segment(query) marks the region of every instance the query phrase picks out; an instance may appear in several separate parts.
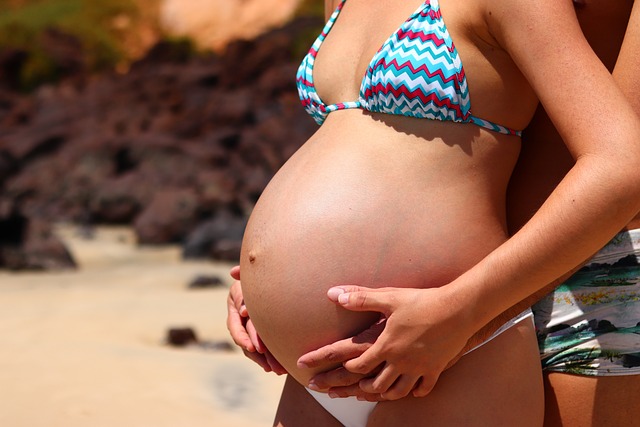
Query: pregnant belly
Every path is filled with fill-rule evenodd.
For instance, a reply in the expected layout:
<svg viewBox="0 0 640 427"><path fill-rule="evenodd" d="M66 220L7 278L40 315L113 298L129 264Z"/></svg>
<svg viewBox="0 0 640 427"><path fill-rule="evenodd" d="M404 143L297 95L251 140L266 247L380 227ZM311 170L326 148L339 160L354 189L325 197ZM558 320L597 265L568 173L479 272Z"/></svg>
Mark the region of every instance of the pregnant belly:
<svg viewBox="0 0 640 427"><path fill-rule="evenodd" d="M354 284L371 287L433 287L445 284L467 269L504 240L504 226L477 200L484 200L482 191L469 190L464 198L457 183L433 185L429 174L442 175L430 169L397 153L390 155L347 144L321 149L317 144L303 147L277 174L262 195L253 212L245 232L241 256L242 286L249 314L264 342L281 364L301 383L305 385L314 372L296 369L296 360L302 354L363 330L378 318L378 314L349 312L331 303L326 296L327 289L338 284Z"/></svg>

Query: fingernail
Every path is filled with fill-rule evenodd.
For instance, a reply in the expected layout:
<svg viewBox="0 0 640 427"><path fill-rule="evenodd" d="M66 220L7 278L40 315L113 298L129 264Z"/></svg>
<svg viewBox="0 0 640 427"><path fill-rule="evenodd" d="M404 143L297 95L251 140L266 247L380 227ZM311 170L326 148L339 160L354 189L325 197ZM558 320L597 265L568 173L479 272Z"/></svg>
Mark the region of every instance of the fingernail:
<svg viewBox="0 0 640 427"><path fill-rule="evenodd" d="M344 294L345 292L343 289L339 288L330 288L327 293L328 297L333 301L337 301L338 300L340 295Z"/></svg>
<svg viewBox="0 0 640 427"><path fill-rule="evenodd" d="M300 361L299 361L297 363L297 367L301 369L306 369L310 367L305 363Z"/></svg>
<svg viewBox="0 0 640 427"><path fill-rule="evenodd" d="M308 388L311 390L316 391L320 391L320 389L314 382L310 382L307 387Z"/></svg>
<svg viewBox="0 0 640 427"><path fill-rule="evenodd" d="M356 396L356 399L359 401L365 401L366 399L362 396Z"/></svg>
<svg viewBox="0 0 640 427"><path fill-rule="evenodd" d="M347 293L343 293L338 296L338 302L343 305L347 304L349 301L349 297Z"/></svg>
<svg viewBox="0 0 640 427"><path fill-rule="evenodd" d="M340 397L337 393L333 392L329 392L328 395L329 397L333 399L334 398L338 398Z"/></svg>

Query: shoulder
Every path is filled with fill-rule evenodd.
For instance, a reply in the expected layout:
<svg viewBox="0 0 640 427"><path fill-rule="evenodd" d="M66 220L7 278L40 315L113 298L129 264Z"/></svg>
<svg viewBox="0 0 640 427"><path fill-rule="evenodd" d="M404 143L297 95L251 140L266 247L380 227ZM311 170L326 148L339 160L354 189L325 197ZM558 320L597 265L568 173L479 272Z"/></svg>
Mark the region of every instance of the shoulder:
<svg viewBox="0 0 640 427"><path fill-rule="evenodd" d="M573 61L577 65L594 57L593 52L586 40L579 23L572 0L536 0L535 2L527 0L478 0L482 5L482 12L489 32L499 47L507 52L526 76L528 67L530 72L541 71L541 65L549 70L555 67L564 66Z"/></svg>
<svg viewBox="0 0 640 427"><path fill-rule="evenodd" d="M524 0L478 0L482 14L487 25L496 38L504 44L508 45L508 40L546 34L549 38L565 39L582 34L577 18L573 0L538 0L534 1Z"/></svg>

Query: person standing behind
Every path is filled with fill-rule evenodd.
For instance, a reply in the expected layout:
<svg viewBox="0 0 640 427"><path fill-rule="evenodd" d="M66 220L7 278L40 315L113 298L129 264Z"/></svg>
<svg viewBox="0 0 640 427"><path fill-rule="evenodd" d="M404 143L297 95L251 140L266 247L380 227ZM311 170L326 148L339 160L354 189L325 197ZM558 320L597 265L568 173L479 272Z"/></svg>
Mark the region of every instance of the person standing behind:
<svg viewBox="0 0 640 427"><path fill-rule="evenodd" d="M640 221L640 214L604 249L589 264L596 262L613 264L617 259L624 258L634 266L617 269L624 272L624 279L611 268L608 278L596 278L600 286L592 281L583 286L585 280L598 273L577 275L533 306L538 333L545 383L545 426L585 427L640 426L640 364L632 361L640 358ZM609 70L636 112L640 116L640 80L637 75L640 68L640 4L629 0L586 0L577 6L577 15L584 33L591 46ZM545 112L541 108L523 135L522 151L508 190L508 210L510 228L515 231L527 221L573 164L573 160ZM626 26L627 17L633 6L632 14ZM623 353L618 357L613 356L617 351Z"/></svg>
<svg viewBox="0 0 640 427"><path fill-rule="evenodd" d="M640 329L640 304L640 267L637 267L640 250L640 214L601 253L624 250L617 257L630 256L637 266L631 273L626 268L627 280L636 284L617 300L608 298L582 305L577 302L579 295L572 295L580 286L565 285L559 290L548 295L533 308L540 337L541 356L545 361L545 426L640 426L638 396L640 392L640 367L632 361L640 357ZM630 1L587 0L576 2L576 12L585 36L596 53L610 71L638 114L640 114L640 80L636 77L640 65L640 6ZM508 218L511 232L517 231L540 206L573 164L574 160L542 107L523 133L523 146L508 189ZM378 331L366 331L371 335L356 345L347 340L333 346L328 346L300 359L313 366L331 353L332 360L347 360L360 354L371 345L363 341L371 341ZM342 370L318 376L314 379L322 389L334 385L333 391L340 395L361 394L355 386L347 386L360 378ZM559 284L555 283L530 297L480 331L471 343L481 341L506 319L523 308L534 303ZM624 354L616 359L606 345L624 347ZM615 292L616 278L598 289ZM560 349L558 341L565 343ZM593 323L604 320L604 324Z"/></svg>

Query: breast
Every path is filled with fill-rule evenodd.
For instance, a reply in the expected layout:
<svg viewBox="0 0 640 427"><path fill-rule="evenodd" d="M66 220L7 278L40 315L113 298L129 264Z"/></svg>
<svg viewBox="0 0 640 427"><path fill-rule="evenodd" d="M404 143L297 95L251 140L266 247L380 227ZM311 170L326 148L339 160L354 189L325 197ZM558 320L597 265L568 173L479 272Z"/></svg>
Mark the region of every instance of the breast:
<svg viewBox="0 0 640 427"><path fill-rule="evenodd" d="M482 180L468 180L463 151L456 150L444 154L433 148L426 148L405 137L396 147L380 134L370 139L362 139L362 132L355 132L360 138L342 139L325 132L318 135L302 147L277 174L262 195L252 214L245 232L241 256L242 283L245 300L250 315L263 341L280 362L304 385L313 372L300 372L294 364L300 355L363 330L379 317L373 313L351 313L336 306L325 297L327 289L338 284L356 284L364 286L433 287L447 283L469 267L504 239L504 227L494 213ZM442 161L429 160L430 155L437 155ZM451 170L453 165L460 170L457 175Z"/></svg>

